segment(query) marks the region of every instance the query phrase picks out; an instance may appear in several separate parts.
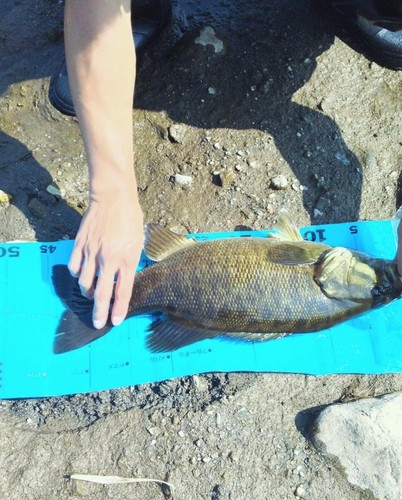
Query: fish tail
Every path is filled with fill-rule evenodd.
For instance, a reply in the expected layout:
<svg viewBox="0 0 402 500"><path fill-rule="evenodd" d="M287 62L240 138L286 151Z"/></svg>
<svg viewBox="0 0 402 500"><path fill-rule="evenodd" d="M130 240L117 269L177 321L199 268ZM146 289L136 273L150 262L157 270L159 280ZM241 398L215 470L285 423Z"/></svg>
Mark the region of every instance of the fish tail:
<svg viewBox="0 0 402 500"><path fill-rule="evenodd" d="M52 280L56 294L60 298L67 309L61 316L55 335L53 350L54 354L59 354L71 351L79 348L101 337L110 331L114 327L110 321L101 329L95 329L93 325L92 314L94 305L94 301L86 298L82 295L77 279L71 276L66 265L57 265L52 267Z"/></svg>

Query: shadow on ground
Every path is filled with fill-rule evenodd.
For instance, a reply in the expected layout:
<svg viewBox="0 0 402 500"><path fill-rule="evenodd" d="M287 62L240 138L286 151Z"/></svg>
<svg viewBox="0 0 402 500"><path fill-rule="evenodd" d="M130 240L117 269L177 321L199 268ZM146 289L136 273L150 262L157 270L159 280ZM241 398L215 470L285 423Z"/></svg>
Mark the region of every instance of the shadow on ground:
<svg viewBox="0 0 402 500"><path fill-rule="evenodd" d="M358 219L362 185L362 170L356 157L347 147L335 122L319 109L314 110L294 102L293 96L310 78L316 67L316 59L333 44L331 18L326 10L317 10L312 1L276 0L261 2L207 2L201 6L182 0L176 7L176 25L181 22L187 28L208 23L216 26L226 41L226 53L222 56L202 54L191 35L185 37L172 48L163 47L159 54L158 41L154 45L148 63L138 73L135 106L147 110L165 110L174 121L205 129L216 128L245 130L258 129L272 137L283 158L287 162L302 185L311 185L312 179L325 178L325 183L303 192L303 204L312 218L316 209L325 211L325 222L340 222ZM3 8L7 30L2 40L7 70L4 74L0 95L8 92L14 82L49 77L57 70L62 58L62 8L54 2L44 2L54 7L54 13L24 0L12 7L9 0ZM44 192L52 177L19 141L3 133L0 139L1 159L0 188L14 195L13 205L28 218L39 240L61 238L66 231L75 232L81 216L63 201L49 199ZM32 199L39 197L47 208L41 218L34 217L28 207ZM216 90L216 95L208 96L208 87ZM21 30L25 27L28 33L21 39Z"/></svg>

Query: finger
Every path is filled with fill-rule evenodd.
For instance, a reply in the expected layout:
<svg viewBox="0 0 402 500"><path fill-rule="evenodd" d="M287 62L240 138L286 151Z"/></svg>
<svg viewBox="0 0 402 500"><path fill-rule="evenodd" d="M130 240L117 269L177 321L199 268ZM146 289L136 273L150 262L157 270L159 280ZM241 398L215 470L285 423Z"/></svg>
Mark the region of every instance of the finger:
<svg viewBox="0 0 402 500"><path fill-rule="evenodd" d="M70 257L70 260L68 266L69 271L72 276L77 278L80 275L82 267L83 259L84 257L82 245L77 243L77 240L76 242L73 251Z"/></svg>
<svg viewBox="0 0 402 500"><path fill-rule="evenodd" d="M82 295L89 299L93 299L94 295L94 282L96 274L96 264L95 259L91 258L87 258L84 263L82 267L79 280L79 284L81 291Z"/></svg>
<svg viewBox="0 0 402 500"><path fill-rule="evenodd" d="M100 329L106 324L108 318L109 312L109 308L112 295L113 291L114 281L114 273L109 270L102 269L100 273L97 283L95 291L95 303L93 315L93 323L95 328Z"/></svg>
<svg viewBox="0 0 402 500"><path fill-rule="evenodd" d="M118 273L118 277L115 292L114 303L112 311L112 322L114 326L117 326L123 322L127 314L130 299L132 294L135 272L135 268L132 270L120 269Z"/></svg>

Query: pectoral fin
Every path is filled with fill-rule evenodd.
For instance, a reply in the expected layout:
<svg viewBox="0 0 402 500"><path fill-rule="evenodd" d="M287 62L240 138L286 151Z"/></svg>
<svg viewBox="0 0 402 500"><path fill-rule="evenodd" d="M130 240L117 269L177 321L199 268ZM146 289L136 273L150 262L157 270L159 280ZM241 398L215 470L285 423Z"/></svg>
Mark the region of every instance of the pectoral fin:
<svg viewBox="0 0 402 500"><path fill-rule="evenodd" d="M155 261L160 261L169 255L187 246L197 243L196 238L189 238L185 236L179 235L157 224L150 223L145 226L144 243L144 250L147 257Z"/></svg>
<svg viewBox="0 0 402 500"><path fill-rule="evenodd" d="M327 297L339 300L350 300L358 302L368 300L372 300L371 290L376 280L375 271L367 264L357 259L350 250L342 247L337 247L325 252L317 262L315 269L314 278L321 288Z"/></svg>
<svg viewBox="0 0 402 500"><path fill-rule="evenodd" d="M311 264L315 263L324 252L332 247L323 244L308 242L303 240L303 241L296 242L284 241L272 242L272 246L268 247L267 258L268 261L273 263L285 265L294 265L292 266Z"/></svg>

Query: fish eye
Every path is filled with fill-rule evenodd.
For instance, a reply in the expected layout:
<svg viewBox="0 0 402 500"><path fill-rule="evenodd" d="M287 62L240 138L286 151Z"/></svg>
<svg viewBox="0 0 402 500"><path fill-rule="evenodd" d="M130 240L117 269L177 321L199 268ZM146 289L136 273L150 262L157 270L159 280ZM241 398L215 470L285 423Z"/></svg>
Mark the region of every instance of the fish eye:
<svg viewBox="0 0 402 500"><path fill-rule="evenodd" d="M381 286L375 286L372 291L375 296L379 296L383 295L385 291L383 287Z"/></svg>

